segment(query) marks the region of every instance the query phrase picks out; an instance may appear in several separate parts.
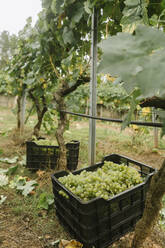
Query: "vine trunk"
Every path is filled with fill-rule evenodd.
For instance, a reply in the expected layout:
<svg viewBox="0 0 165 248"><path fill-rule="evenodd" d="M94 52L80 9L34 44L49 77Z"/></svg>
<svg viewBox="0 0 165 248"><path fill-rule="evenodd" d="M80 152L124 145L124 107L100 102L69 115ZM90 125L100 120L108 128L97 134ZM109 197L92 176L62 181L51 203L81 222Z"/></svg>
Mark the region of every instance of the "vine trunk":
<svg viewBox="0 0 165 248"><path fill-rule="evenodd" d="M163 196L165 193L165 159L160 169L156 174L152 177L149 189L147 194L144 212L142 217L138 223L136 224L134 236L132 243L132 248L141 248L146 238L148 237L157 221L159 217L159 213L162 207L162 200Z"/></svg>

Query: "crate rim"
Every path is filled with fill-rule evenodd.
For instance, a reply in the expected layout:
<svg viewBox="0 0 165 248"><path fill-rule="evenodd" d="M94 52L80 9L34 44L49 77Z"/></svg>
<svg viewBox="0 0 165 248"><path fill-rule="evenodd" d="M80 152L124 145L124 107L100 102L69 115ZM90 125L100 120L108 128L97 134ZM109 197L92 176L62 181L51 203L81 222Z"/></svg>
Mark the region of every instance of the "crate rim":
<svg viewBox="0 0 165 248"><path fill-rule="evenodd" d="M26 144L32 144L38 147L49 148L59 148L59 146L47 145L39 145L32 141L26 141Z"/></svg>
<svg viewBox="0 0 165 248"><path fill-rule="evenodd" d="M107 199L107 200L100 197L97 197L93 199L86 201L81 200L81 199L74 194L61 183L60 182L58 179L60 176L58 178L54 175L58 175L60 173L64 173L66 174L62 176L66 176L70 174L68 172L63 170L61 171L59 171L51 175L52 180L53 180L58 183L61 187L61 188L65 190L67 194L69 194L71 197L76 198L77 201L82 205L89 205L89 204L99 200L99 201L103 201L109 203L107 202L112 202L116 200L116 198L123 198L121 197L128 194L128 192L134 193L132 192L136 191L138 188L142 188L146 186L148 181L150 180L151 176L152 176L156 173L156 169L153 168L137 161L135 161L135 162L140 163L139 164L151 169L152 170L154 170L148 174L143 182L135 186L124 191L119 193L111 198ZM98 165L102 165L104 162L104 160L102 160L102 162L97 163L94 165L85 167L81 169L73 171L72 174L74 174L82 171L88 168L95 167ZM121 155L113 153L114 154L107 155L106 157L113 155L116 155L129 160L130 161L134 162L134 161L135 160L131 160L131 159Z"/></svg>
<svg viewBox="0 0 165 248"><path fill-rule="evenodd" d="M32 144L38 147L49 148L59 148L59 146L57 145L39 145L34 142L36 141L26 141L26 144ZM65 144L65 145L70 144L80 144L80 141L76 140L72 140L66 143Z"/></svg>

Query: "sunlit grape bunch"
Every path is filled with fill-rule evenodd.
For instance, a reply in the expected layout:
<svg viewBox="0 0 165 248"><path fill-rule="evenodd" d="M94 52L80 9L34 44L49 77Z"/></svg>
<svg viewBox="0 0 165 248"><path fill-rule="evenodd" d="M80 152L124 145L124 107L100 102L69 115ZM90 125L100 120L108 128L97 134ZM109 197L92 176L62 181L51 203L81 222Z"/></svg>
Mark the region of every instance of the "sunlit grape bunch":
<svg viewBox="0 0 165 248"><path fill-rule="evenodd" d="M137 170L132 167L129 167L124 164L117 164L109 161L105 161L103 166L94 171L88 171L84 170L79 174L75 175L70 173L66 176L61 177L57 180L62 184L74 194L82 200L87 201L99 197L106 199L106 200L111 198L115 195L133 187L138 184L142 183L143 179ZM65 197L64 191L59 193Z"/></svg>

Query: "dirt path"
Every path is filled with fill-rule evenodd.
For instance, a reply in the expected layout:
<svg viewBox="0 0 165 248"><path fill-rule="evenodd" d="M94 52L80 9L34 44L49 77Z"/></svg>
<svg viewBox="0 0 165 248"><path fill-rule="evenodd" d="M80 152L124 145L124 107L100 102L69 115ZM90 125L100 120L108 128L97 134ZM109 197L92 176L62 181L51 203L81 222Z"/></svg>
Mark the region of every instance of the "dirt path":
<svg viewBox="0 0 165 248"><path fill-rule="evenodd" d="M42 248L44 247L41 243L38 237L32 230L29 225L28 219L24 218L25 219L19 218L18 218L12 214L9 208L5 207L4 208L5 205L4 205L0 207L0 247L3 248Z"/></svg>

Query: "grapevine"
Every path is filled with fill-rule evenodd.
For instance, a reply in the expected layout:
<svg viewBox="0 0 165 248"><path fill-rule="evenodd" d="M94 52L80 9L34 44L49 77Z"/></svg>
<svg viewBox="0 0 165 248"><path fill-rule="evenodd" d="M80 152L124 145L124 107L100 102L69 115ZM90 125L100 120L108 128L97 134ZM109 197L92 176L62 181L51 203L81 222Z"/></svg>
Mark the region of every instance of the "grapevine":
<svg viewBox="0 0 165 248"><path fill-rule="evenodd" d="M80 174L76 175L69 173L69 175L61 177L57 180L61 183L74 194L82 200L87 201L95 198L100 197L107 200L115 195L135 186L135 185L139 184L143 182L143 180L139 172L135 169L127 166L123 164L117 164L109 161L105 161L102 167L99 168L95 171L89 171L83 170ZM62 196L66 197L66 193L62 190L58 191Z"/></svg>

